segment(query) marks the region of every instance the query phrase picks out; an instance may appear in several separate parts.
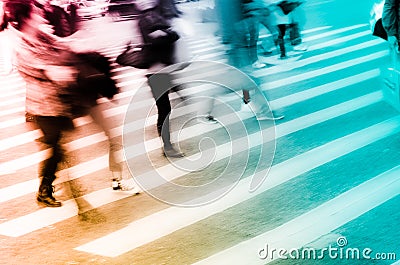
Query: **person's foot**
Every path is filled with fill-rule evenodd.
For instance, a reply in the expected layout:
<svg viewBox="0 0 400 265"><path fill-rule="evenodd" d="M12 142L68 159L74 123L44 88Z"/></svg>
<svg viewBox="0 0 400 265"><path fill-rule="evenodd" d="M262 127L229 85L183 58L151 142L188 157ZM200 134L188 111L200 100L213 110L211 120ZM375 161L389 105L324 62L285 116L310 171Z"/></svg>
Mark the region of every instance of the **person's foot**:
<svg viewBox="0 0 400 265"><path fill-rule="evenodd" d="M204 115L206 116L199 117L198 120L199 122L207 124L214 124L219 122L213 117L215 116L209 115Z"/></svg>
<svg viewBox="0 0 400 265"><path fill-rule="evenodd" d="M115 191L128 191L133 193L134 194L138 194L140 193L140 189L135 185L134 180L130 178L131 179L119 179L121 180L113 179L112 182L112 189Z"/></svg>
<svg viewBox="0 0 400 265"><path fill-rule="evenodd" d="M171 146L172 147L164 147L163 152L165 157L178 158L184 157L184 154L178 151Z"/></svg>
<svg viewBox="0 0 400 265"><path fill-rule="evenodd" d="M259 121L269 120L273 120L274 121L283 119L285 117L282 115L280 115L273 112L268 112L270 113L261 112L263 113L256 114L256 119Z"/></svg>
<svg viewBox="0 0 400 265"><path fill-rule="evenodd" d="M62 205L62 203L54 198L52 194L54 189L53 186L41 186L38 193L37 194L37 201L42 204L43 204L48 207L61 207Z"/></svg>
<svg viewBox="0 0 400 265"><path fill-rule="evenodd" d="M262 63L258 61L257 61L253 63L252 66L254 69L258 69L266 67L266 64L264 63Z"/></svg>

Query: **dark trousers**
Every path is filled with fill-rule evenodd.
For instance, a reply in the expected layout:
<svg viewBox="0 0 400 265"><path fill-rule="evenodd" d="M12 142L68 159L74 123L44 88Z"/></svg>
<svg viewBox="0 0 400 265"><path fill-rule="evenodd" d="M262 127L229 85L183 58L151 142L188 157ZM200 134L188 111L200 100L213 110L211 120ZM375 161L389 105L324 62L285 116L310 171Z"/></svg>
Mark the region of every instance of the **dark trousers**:
<svg viewBox="0 0 400 265"><path fill-rule="evenodd" d="M296 46L294 45L299 45L302 41L301 37L300 32L299 24L297 23L293 23L289 25L290 29L290 37L291 45Z"/></svg>
<svg viewBox="0 0 400 265"><path fill-rule="evenodd" d="M157 129L159 136L161 136L164 146L164 148L170 148L172 145L170 139L170 132L169 117L171 110L171 106L169 98L169 91L172 87L172 78L171 74L167 73L155 73L157 74L147 75L149 85L151 89L154 99L155 99L158 112Z"/></svg>
<svg viewBox="0 0 400 265"><path fill-rule="evenodd" d="M39 176L43 178L43 182L49 185L53 182L56 177L55 174L57 170L58 165L61 161L63 157L63 151L61 147L60 142L62 135L63 131L73 130L73 125L72 120L66 117L58 117L40 116L36 116L35 120L43 134L43 142L46 146L46 147L51 149L51 154L49 158L43 161L40 167L39 172Z"/></svg>
<svg viewBox="0 0 400 265"><path fill-rule="evenodd" d="M278 44L280 49L281 57L285 57L286 55L286 49L284 41L284 38L286 33L287 25L285 24L279 24L278 27L279 32L278 37Z"/></svg>

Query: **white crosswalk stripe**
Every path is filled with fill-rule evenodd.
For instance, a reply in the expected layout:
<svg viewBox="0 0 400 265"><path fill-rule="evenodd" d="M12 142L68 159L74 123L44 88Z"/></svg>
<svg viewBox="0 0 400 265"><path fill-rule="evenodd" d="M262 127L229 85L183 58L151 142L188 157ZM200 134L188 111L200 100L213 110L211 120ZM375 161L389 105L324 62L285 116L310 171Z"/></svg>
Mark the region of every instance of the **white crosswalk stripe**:
<svg viewBox="0 0 400 265"><path fill-rule="evenodd" d="M161 247L159 242L176 242L177 246L164 246L159 264L193 263L198 264L263 264L276 261L259 259L259 250L267 243L284 248L301 248L381 207L400 195L399 167L392 161L386 166L369 171L369 167L358 169L366 176L359 181L344 177L347 171L357 170L350 165L341 171L343 187L311 207L296 205L296 213L280 220L264 220L258 215L260 230L247 234L243 231L234 231L259 210L251 206L261 204L264 196L277 193L280 187L291 187L290 193L301 193L302 187L290 185L318 172L324 182L324 174L330 175L329 170L338 170L334 164L347 157L358 161L367 160L366 149L383 145L381 155L389 157L393 151L391 141L400 140L400 117L385 101L380 85L380 67L389 54L383 42L370 36L369 25L360 24L342 28L320 27L304 31L304 40L310 48L297 60L257 70L252 74L262 81L261 88L270 98L270 107L285 114L285 118L274 126L257 127L253 113L239 113L241 98L233 94L223 95L215 106L215 117L227 128L238 124L238 115L241 123L250 124L245 136L238 131L232 132L224 139L221 125L190 124L172 132L170 137L190 146L186 159L195 161L205 150L197 151L193 149L200 137L216 135L213 164L223 167L225 161L241 157L245 152L258 150L263 144L277 142L276 157L271 167L262 165L254 172L257 166L249 162L247 170L232 190L216 201L196 207L158 206L159 201L145 201L151 210L110 231L94 234L89 238L74 239L70 251L83 257L102 257L109 259L143 254L143 264L154 264L154 260L145 261L148 249ZM43 236L49 226L68 225L69 220L81 213L120 203L125 200L145 200L143 194L132 198L130 193L113 193L105 176L102 182L79 197L88 207L79 210L75 199L65 194L62 208L34 208L34 194L38 186L36 167L47 158L50 150L33 148L33 142L43 134L24 120L25 89L23 81L15 71L8 75L3 75L3 61L0 57L0 180L11 180L0 186L0 241L32 235ZM113 76L122 92L115 97L115 104L103 99L98 100L107 119L115 124L111 132L113 137L132 135L124 148L127 161L140 161L158 155L150 170L143 164L133 171L138 182L146 182L152 190L169 191L152 177L157 171L166 181L187 184L199 180L197 175L161 159L161 143L155 132L157 116L153 111L145 120L139 113L154 104L144 76L147 71L114 65ZM91 187L88 179L100 172L108 172L107 138L88 116L73 120L78 132L62 145L70 153L84 154L82 161L60 170L55 185L62 188L56 194L63 194L67 181L78 180ZM226 46L215 39L198 39L188 40L191 50L199 59L226 62ZM197 112L201 107L201 102L189 100L187 104L176 105L171 116L172 123L181 121ZM213 248L204 244L204 238L189 237L183 239L178 235L180 231L198 232L207 235L223 233L225 238ZM200 68L188 75L179 77L177 83L224 73L214 69ZM188 96L211 94L214 87L200 84L180 92ZM176 255L180 245L196 245L196 250L181 261ZM255 192L249 192L252 176L268 174L267 178ZM113 47L102 52L106 55L115 58L125 47ZM223 103L234 107L235 113L224 113L217 111ZM141 140L135 138L144 128L152 134ZM223 219L236 211L242 214L241 219ZM178 93L171 93L170 97L174 104L180 100ZM213 174L212 167L206 168L202 174L206 177ZM20 205L24 210L14 211L7 205ZM227 227L215 227L218 219L223 220ZM131 100L139 97L143 100L134 102L129 106ZM260 137L260 127L266 136ZM271 207L280 203L272 200ZM331 192L321 189L320 194ZM126 124L122 127L122 122L126 117ZM203 200L197 197L193 203ZM137 119L128 119L137 114Z"/></svg>

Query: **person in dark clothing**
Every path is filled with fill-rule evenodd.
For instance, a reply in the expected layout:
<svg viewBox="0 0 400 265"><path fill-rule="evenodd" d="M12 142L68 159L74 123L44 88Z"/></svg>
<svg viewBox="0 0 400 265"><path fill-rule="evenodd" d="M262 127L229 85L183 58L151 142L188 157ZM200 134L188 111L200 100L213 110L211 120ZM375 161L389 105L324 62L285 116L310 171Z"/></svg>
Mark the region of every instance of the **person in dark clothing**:
<svg viewBox="0 0 400 265"><path fill-rule="evenodd" d="M399 22L400 18L399 16L400 10L400 6L399 0L385 0L382 16L382 24L388 36L388 41L390 48L396 48L396 46L398 50L399 45L400 37L399 39L400 33L400 26Z"/></svg>
<svg viewBox="0 0 400 265"><path fill-rule="evenodd" d="M173 87L172 83L173 79L171 73L160 73L156 71L174 63L173 59L174 43L179 37L177 34L170 30L170 25L167 19L160 14L159 3L155 0L144 0L137 3L140 3L138 7L142 13L139 19L138 25L142 35L143 41L148 47L151 55L155 63L151 69L149 69L150 73L146 75L150 87L155 100L158 112L157 129L159 136L162 138L164 155L168 157L183 157L183 154L175 149L172 145L170 138L169 116L171 111L171 106L169 98L169 90Z"/></svg>

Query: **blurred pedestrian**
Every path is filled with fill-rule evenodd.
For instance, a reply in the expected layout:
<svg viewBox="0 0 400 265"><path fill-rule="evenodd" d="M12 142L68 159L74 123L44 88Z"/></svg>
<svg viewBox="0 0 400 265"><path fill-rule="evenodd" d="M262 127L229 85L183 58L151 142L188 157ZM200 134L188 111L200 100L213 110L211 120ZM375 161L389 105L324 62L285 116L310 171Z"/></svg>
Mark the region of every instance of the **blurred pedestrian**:
<svg viewBox="0 0 400 265"><path fill-rule="evenodd" d="M218 31L222 39L222 43L226 44L230 44L236 38L235 31L235 26L237 22L241 20L242 16L241 9L241 0L215 0L215 9L217 14L217 18L219 27Z"/></svg>
<svg viewBox="0 0 400 265"><path fill-rule="evenodd" d="M256 69L264 68L266 64L259 61L258 54L258 48L259 28L261 15L264 10L265 12L265 4L260 0L242 0L242 23L244 23L244 28L245 32L241 33L245 36L246 45L248 52L249 59L252 67Z"/></svg>
<svg viewBox="0 0 400 265"><path fill-rule="evenodd" d="M272 53L276 48L278 44L277 40L278 38L278 29L273 16L273 6L270 1L264 0L258 0L263 2L263 4L262 8L259 13L259 23L267 30L270 35L270 36L265 37L262 41L261 45L265 55L268 55Z"/></svg>
<svg viewBox="0 0 400 265"><path fill-rule="evenodd" d="M273 16L278 29L278 34L277 43L279 47L280 51L280 59L286 59L287 57L286 47L285 40L286 33L289 32L290 44L295 47L292 49L296 50L303 51L307 49L306 45L302 44L302 40L300 31L301 27L301 17L302 11L299 7L303 4L303 0L286 0L282 1L268 0L272 4L270 5Z"/></svg>
<svg viewBox="0 0 400 265"><path fill-rule="evenodd" d="M60 207L62 203L54 198L52 184L56 178L56 173L61 163L67 162L61 146L63 136L74 129L72 119L79 116L88 114L91 110L93 118L96 114L101 117L101 113L95 111L96 99L100 96L111 98L118 91L110 76L110 64L106 58L96 53L79 54L71 50L67 42L55 35L52 26L48 23L43 6L44 2L23 3L16 8L10 3L9 12L21 12L17 14L12 14L11 18L19 18L16 20L10 19L13 25L11 29L19 38L19 44L16 50L17 69L26 83L26 109L34 118L35 122L43 134L41 141L45 148L50 150L49 157L42 162L39 169L39 178L41 179L37 196L37 201L49 207ZM113 154L110 149L110 158ZM116 172L121 168L115 168Z"/></svg>
<svg viewBox="0 0 400 265"><path fill-rule="evenodd" d="M113 135L111 126L104 116L102 107L96 103L100 97L105 97L111 100L119 91L111 77L111 63L107 58L96 52L81 52L77 54L78 60L77 67L79 72L77 84L76 93L68 100L64 95L64 102L69 102L73 107L73 113L75 117L90 115L94 121L103 131L108 139L109 149L109 159L108 163L111 174L111 182L113 190L124 191L129 191L133 194L141 192L135 185L132 176L123 176L124 168L123 170L124 159L122 153L122 138L118 135Z"/></svg>
<svg viewBox="0 0 400 265"><path fill-rule="evenodd" d="M146 76L154 98L155 99L158 112L157 127L157 131L163 142L163 152L166 157L183 157L183 154L174 148L171 142L170 135L170 129L169 118L171 110L171 106L169 98L169 92L173 86L173 78L171 72L159 72L165 67L174 64L174 42L179 39L179 35L171 29L171 25L167 18L160 14L159 4L159 0L142 0L138 2L138 7L141 11L141 13L138 24L145 45L153 60L152 66L149 68L149 72Z"/></svg>
<svg viewBox="0 0 400 265"><path fill-rule="evenodd" d="M254 78L252 74L255 68L265 67L265 64L258 62L257 48L259 16L260 7L261 8L265 7L263 3L257 2L259 3L252 4L252 0L240 0L238 12L240 13L232 16L237 18L237 20L233 22L233 32L235 37L232 40L228 54L228 63L240 70L249 76L256 84L260 85L260 80ZM260 120L274 120L281 119L284 117L275 113L269 114L266 106L261 106L262 102L265 102L265 94L253 85L251 83L248 87L244 87L242 83L237 85L242 89L243 95L242 111L253 112L256 110L256 117Z"/></svg>
<svg viewBox="0 0 400 265"><path fill-rule="evenodd" d="M57 42L57 38L53 35L50 25L46 24L45 15L40 3L36 2L21 2L15 7L12 2L7 6L11 20L15 28L11 27L20 38L19 46L16 50L17 69L26 83L26 110L33 115L38 126L43 134L43 144L51 150L48 158L44 160L39 170L40 184L37 196L37 201L49 207L60 207L62 203L53 197L53 188L52 184L56 177L55 173L59 164L62 160L63 154L60 143L62 137L64 133L73 129L72 114L70 111L70 106L64 103L60 94L60 90L67 90L71 84L75 82L77 73L75 68L71 66L73 62L71 61L72 57L68 48Z"/></svg>
<svg viewBox="0 0 400 265"><path fill-rule="evenodd" d="M388 43L391 50L399 50L399 46L400 26L399 22L400 18L399 17L400 7L399 0L385 0L384 6L383 7L382 20L382 24L388 36Z"/></svg>
<svg viewBox="0 0 400 265"><path fill-rule="evenodd" d="M11 13L15 14L15 17L11 18L9 22L15 23L18 28L18 24L20 14L24 14L24 10L27 5L34 2L37 7L43 10L43 18L47 20L47 23L51 25L53 30L53 34L59 37L65 37L71 35L77 31L76 20L76 13L72 12L69 15L64 9L59 6L52 4L50 0L41 0L37 1L29 0L15 0L13 1L8 1L7 4ZM26 111L25 117L26 121L30 122L34 121L34 116L30 113Z"/></svg>

